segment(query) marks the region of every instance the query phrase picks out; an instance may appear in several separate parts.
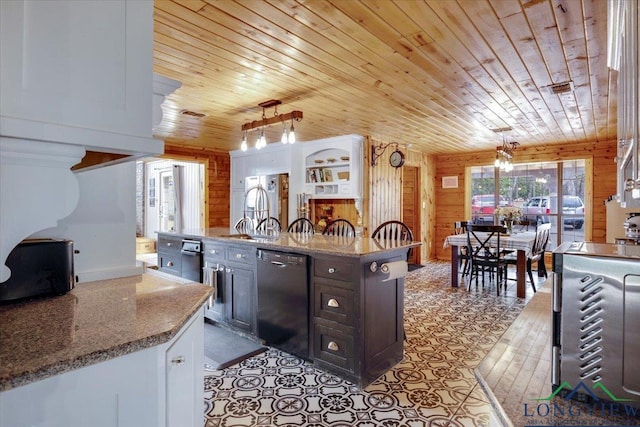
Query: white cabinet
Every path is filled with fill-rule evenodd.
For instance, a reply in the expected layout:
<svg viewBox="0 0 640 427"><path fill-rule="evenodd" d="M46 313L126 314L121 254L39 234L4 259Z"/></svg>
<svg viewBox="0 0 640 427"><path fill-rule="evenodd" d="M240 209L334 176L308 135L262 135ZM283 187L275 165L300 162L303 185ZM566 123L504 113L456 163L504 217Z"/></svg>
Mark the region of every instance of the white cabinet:
<svg viewBox="0 0 640 427"><path fill-rule="evenodd" d="M609 5L609 24L610 28L609 51L609 65L618 71L618 126L617 130L618 138L617 164L618 168L618 200L623 203L623 207L640 207L640 58L640 35L638 28L640 21L640 7L637 1L610 0Z"/></svg>
<svg viewBox="0 0 640 427"><path fill-rule="evenodd" d="M152 138L152 99L161 102L163 89L155 90L152 66L153 44L153 0L89 1L36 1L0 1L0 237L0 283L11 275L5 264L8 254L20 241L45 228L56 226L58 220L70 214L78 202L78 182L69 169L105 162L114 163L143 156L161 154L164 150L164 143ZM87 234L98 242L103 235L110 235L107 227ZM176 82L169 79L156 79L156 86L177 87ZM120 218L111 216L110 220L117 222Z"/></svg>
<svg viewBox="0 0 640 427"><path fill-rule="evenodd" d="M289 173L289 218L297 218L295 194L305 193L307 198L342 199L355 199L358 212L362 212L363 182L363 136L352 134L305 142L300 142L293 145L287 144L273 143L260 150L252 148L245 152L238 150L231 152L231 195L232 193L230 220L232 226L242 215L245 188L244 178L248 176ZM312 176L317 180L312 182Z"/></svg>
<svg viewBox="0 0 640 427"><path fill-rule="evenodd" d="M356 135L344 136L309 142L302 147L302 180L304 184L304 193L309 194L311 199L361 199L363 191L362 173L363 155L363 137Z"/></svg>
<svg viewBox="0 0 640 427"><path fill-rule="evenodd" d="M204 357L203 349L204 327L202 310L198 310L173 340L162 345L149 348L65 373L0 393L0 426L22 427L31 426L62 427L125 427L158 426L176 427L201 426L203 421L204 381L203 375Z"/></svg>
<svg viewBox="0 0 640 427"><path fill-rule="evenodd" d="M161 424L169 427L200 426L203 422L204 382L204 322L203 311L199 309L198 313L169 346L165 353L164 363L166 376L166 424Z"/></svg>
<svg viewBox="0 0 640 427"><path fill-rule="evenodd" d="M162 152L162 143L151 138L153 83L152 59L153 37L153 1L18 1L0 2L1 31L0 94L2 136L68 143L85 146L87 150L134 152Z"/></svg>

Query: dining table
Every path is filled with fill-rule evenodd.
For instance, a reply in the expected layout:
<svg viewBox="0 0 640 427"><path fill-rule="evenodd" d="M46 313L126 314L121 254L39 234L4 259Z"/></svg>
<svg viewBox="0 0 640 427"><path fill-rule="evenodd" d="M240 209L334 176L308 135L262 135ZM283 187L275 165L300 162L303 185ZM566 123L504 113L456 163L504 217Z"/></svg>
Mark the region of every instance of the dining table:
<svg viewBox="0 0 640 427"><path fill-rule="evenodd" d="M500 237L500 246L505 249L511 249L517 251L516 276L517 285L516 290L517 297L521 298L525 298L526 292L525 288L526 282L526 261L532 250L536 235L535 231L514 231L510 234L502 234ZM459 247L467 245L467 233L450 235L445 238L444 247L451 247L451 287L459 287ZM497 241L497 236L492 239Z"/></svg>

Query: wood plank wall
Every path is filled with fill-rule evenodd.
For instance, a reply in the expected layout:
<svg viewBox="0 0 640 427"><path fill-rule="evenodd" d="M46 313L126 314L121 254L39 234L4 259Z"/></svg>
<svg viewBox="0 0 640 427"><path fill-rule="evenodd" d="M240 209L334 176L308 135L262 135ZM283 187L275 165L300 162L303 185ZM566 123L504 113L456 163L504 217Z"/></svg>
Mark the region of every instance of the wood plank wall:
<svg viewBox="0 0 640 427"><path fill-rule="evenodd" d="M371 145L379 146L389 143L368 138L365 145L365 167L368 171L368 178L365 182L365 190L368 215L363 221L368 235L381 223L388 220L402 219L401 211L402 201L402 176L403 168L392 168L389 163L389 155L396 149L393 145L387 148L381 156L377 158L376 165L371 167ZM433 196L435 185L435 159L413 150L406 144L398 144L398 148L405 153L405 165L419 168L420 179L420 236L414 236L415 240L420 240L423 244L420 250L420 262L435 258L433 239L435 228L435 200Z"/></svg>
<svg viewBox="0 0 640 427"><path fill-rule="evenodd" d="M226 152L201 148L184 147L175 145L165 145L165 152L164 157L178 158L178 159L202 161L206 163L207 176L208 196L205 200L205 205L208 215L206 221L209 227L229 227L230 195L230 155Z"/></svg>
<svg viewBox="0 0 640 427"><path fill-rule="evenodd" d="M609 196L616 193L616 165L614 161L616 154L616 141L592 143L580 143L542 147L519 147L514 156L514 162L519 163L581 159L588 159L592 172L591 176L587 176L587 185L591 184L591 190L585 194L585 201L591 209L591 230L585 230L585 237L590 236L593 242L606 242L606 212L605 203ZM488 151L454 155L443 155L435 157L436 172L435 177L435 199L437 203L437 212L434 243L437 259L450 259L450 250L443 248L445 236L452 234L453 222L467 218L465 207L466 195L465 169L470 166L491 165L495 158L495 151ZM459 186L455 189L442 189L442 176L458 176Z"/></svg>

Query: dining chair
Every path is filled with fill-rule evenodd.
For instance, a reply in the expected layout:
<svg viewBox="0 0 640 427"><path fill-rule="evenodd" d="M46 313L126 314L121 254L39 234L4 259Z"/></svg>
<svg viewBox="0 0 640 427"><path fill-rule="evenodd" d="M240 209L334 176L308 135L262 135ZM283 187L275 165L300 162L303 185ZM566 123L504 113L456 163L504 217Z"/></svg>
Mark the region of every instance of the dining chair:
<svg viewBox="0 0 640 427"><path fill-rule="evenodd" d="M411 230L407 225L400 221L394 220L389 220L391 221L386 221L379 225L374 231L371 236L372 238L381 239L395 240L400 241L413 241L413 234Z"/></svg>
<svg viewBox="0 0 640 427"><path fill-rule="evenodd" d="M292 233L299 233L314 234L315 230L314 229L314 225L308 218L301 217L293 221L288 227L287 232Z"/></svg>
<svg viewBox="0 0 640 427"><path fill-rule="evenodd" d="M470 291L472 282L474 277L477 289L479 276L482 276L482 285L484 288L485 282L485 275L488 275L491 283L495 280L498 297L500 294L500 289L505 282L507 264L505 260L505 255L513 251L507 251L502 249L500 241L500 235L506 231L504 227L500 225L479 225L467 223L467 246L470 250L470 273L468 290Z"/></svg>
<svg viewBox="0 0 640 427"><path fill-rule="evenodd" d="M281 232L281 225L278 219L274 217L269 217L261 220L256 228L257 232L266 232L269 227L277 232Z"/></svg>
<svg viewBox="0 0 640 427"><path fill-rule="evenodd" d="M254 231L253 226L254 225L252 219L248 217L244 217L239 220L238 220L234 226L234 227L238 233L241 233L248 234Z"/></svg>
<svg viewBox="0 0 640 427"><path fill-rule="evenodd" d="M527 219L522 219L520 220L519 220L517 224L518 224L519 231L529 231L529 227L532 226L535 228L536 224L536 223L531 221Z"/></svg>
<svg viewBox="0 0 640 427"><path fill-rule="evenodd" d="M466 276L469 272L470 265L469 260L471 251L468 246L458 246L458 261L459 267L462 267L462 277ZM454 235L461 235L467 233L467 225L470 221L455 221L454 224Z"/></svg>
<svg viewBox="0 0 640 427"><path fill-rule="evenodd" d="M538 268L538 275L542 274L546 280L547 276L548 276L545 263L545 254L550 235L551 223L544 223L537 226L535 238L532 247L530 255L526 258L526 268L534 293L537 291L535 285L535 283L532 272L532 266L534 262L537 262ZM506 265L517 265L517 258L515 254L510 254L505 257Z"/></svg>
<svg viewBox="0 0 640 427"><path fill-rule="evenodd" d="M371 236L373 239L382 240L389 242L410 242L414 240L412 230L404 223L397 220L390 220L382 223L375 229ZM407 252L407 259L409 259L412 248L409 248Z"/></svg>
<svg viewBox="0 0 640 427"><path fill-rule="evenodd" d="M322 233L324 235L333 235L347 237L355 237L355 228L352 223L345 219L339 218L329 223Z"/></svg>

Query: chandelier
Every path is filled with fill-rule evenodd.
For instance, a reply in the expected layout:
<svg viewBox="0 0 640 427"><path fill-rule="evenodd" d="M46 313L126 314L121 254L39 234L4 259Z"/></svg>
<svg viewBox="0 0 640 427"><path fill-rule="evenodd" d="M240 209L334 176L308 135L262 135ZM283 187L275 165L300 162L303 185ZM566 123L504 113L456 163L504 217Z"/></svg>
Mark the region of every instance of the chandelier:
<svg viewBox="0 0 640 427"><path fill-rule="evenodd" d="M267 143L265 129L269 126L276 123L282 123L282 133L280 141L284 144L292 144L296 142L294 121L300 121L303 117L302 111L292 111L283 115L278 113L277 107L282 102L278 100L270 100L258 104L262 109L262 118L259 120L248 122L242 125L243 137L241 145L241 150L246 151L248 147L247 137L249 133L255 131L257 135L255 147L259 149L266 147ZM267 118L266 114L266 110L274 106L274 116ZM287 122L291 122L290 128L287 131Z"/></svg>
<svg viewBox="0 0 640 427"><path fill-rule="evenodd" d="M513 163L512 161L514 152L519 145L519 142L514 141L508 142L505 136L505 132L513 129L510 127L493 130L496 132L502 132L502 145L496 148L496 157L494 165L497 168L506 172L509 172L513 170Z"/></svg>

